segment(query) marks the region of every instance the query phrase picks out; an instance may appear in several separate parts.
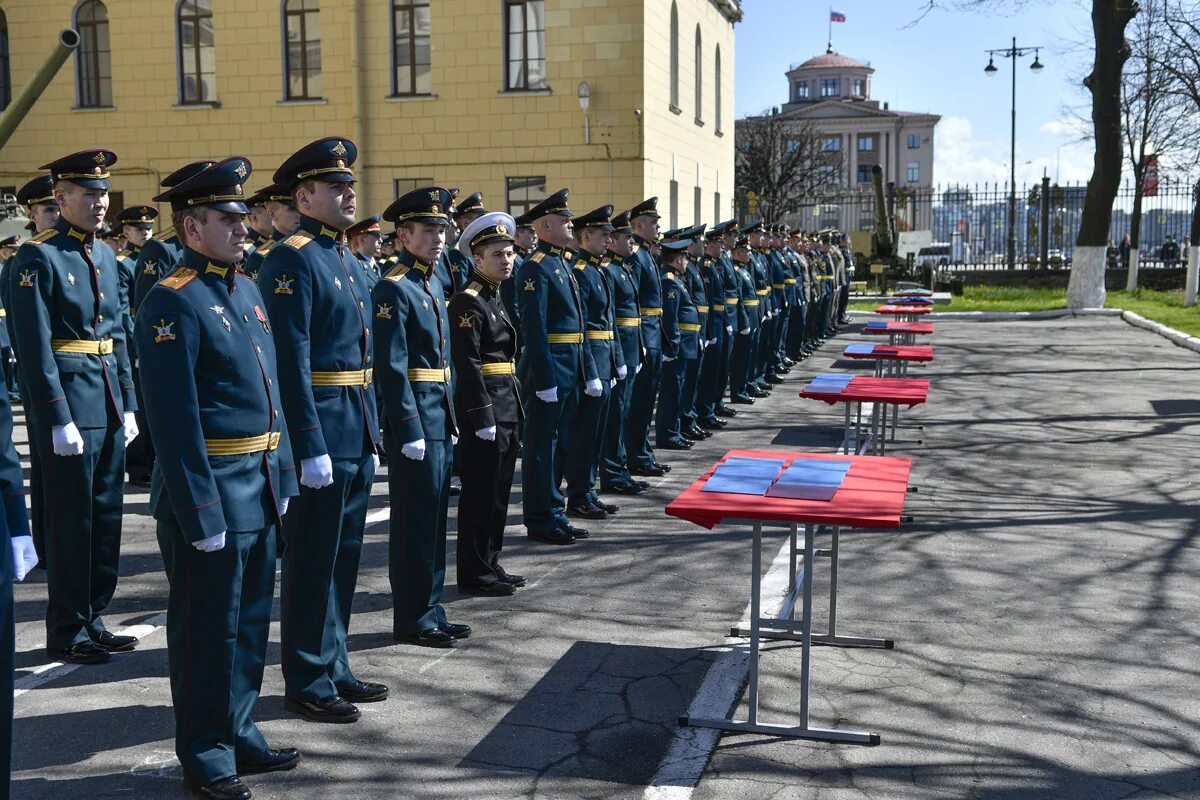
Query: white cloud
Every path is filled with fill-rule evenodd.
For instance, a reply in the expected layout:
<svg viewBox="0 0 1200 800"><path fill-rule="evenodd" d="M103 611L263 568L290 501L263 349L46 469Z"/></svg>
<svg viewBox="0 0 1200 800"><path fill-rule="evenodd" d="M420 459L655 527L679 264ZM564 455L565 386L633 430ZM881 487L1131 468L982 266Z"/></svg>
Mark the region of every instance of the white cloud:
<svg viewBox="0 0 1200 800"><path fill-rule="evenodd" d="M954 185L1007 184L1009 177L1008 159L1010 144L1007 135L996 138L977 138L970 120L964 117L948 116L942 119L936 128L935 179L940 186ZM1086 182L1090 177L1092 168L1092 143L1079 141L1079 122L1067 120L1043 123L1040 135L1034 143L1017 140L1016 179L1018 186L1036 184L1045 173L1054 181L1065 184ZM1065 137L1068 141L1054 142Z"/></svg>
<svg viewBox="0 0 1200 800"><path fill-rule="evenodd" d="M1077 139L1081 139L1085 136L1090 134L1090 127L1083 119L1067 119L1055 120L1042 124L1039 129L1041 132L1052 136Z"/></svg>

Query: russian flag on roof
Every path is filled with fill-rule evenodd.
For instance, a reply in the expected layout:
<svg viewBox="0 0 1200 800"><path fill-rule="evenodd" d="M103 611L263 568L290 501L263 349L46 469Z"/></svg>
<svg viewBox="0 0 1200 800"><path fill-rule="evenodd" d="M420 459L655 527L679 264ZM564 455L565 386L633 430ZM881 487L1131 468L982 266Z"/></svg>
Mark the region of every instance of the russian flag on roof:
<svg viewBox="0 0 1200 800"><path fill-rule="evenodd" d="M846 21L846 17L844 13L837 11L830 10L830 22L845 23Z"/></svg>

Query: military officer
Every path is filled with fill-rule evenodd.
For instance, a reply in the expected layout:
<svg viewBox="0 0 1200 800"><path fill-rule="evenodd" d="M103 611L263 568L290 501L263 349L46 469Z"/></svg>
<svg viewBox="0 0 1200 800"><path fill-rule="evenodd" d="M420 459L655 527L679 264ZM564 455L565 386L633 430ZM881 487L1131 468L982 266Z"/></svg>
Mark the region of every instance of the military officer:
<svg viewBox="0 0 1200 800"><path fill-rule="evenodd" d="M678 276L684 284L697 310L701 327L698 338L699 353L696 359L685 362L686 370L683 378L680 408L680 430L685 439L696 441L711 437L712 433L699 425L696 407L700 373L710 345L716 345L718 334L712 330L715 324L714 315L710 313L708 284L700 267L700 260L703 255L703 235L707 225L702 224L681 231L680 239L687 242L685 271Z"/></svg>
<svg viewBox="0 0 1200 800"><path fill-rule="evenodd" d="M726 427L727 423L717 415L718 406L724 393L728 370L728 356L731 351L735 308L730 305L730 300L721 271L724 229L719 223L704 233L703 252L699 260L699 268L709 303L707 334L710 342L703 355L698 384L696 407L697 425L708 430L717 430ZM733 301L738 300L734 292Z"/></svg>
<svg viewBox="0 0 1200 800"><path fill-rule="evenodd" d="M661 322L662 310L660 275L650 248L658 240L660 216L657 211L657 197L651 197L633 207L629 212L634 238L632 268L637 284L640 307L642 343L645 352L642 362L643 369L635 376L625 440L625 445L631 474L641 476L661 476L670 470L669 465L659 464L649 442L649 434L662 366Z"/></svg>
<svg viewBox="0 0 1200 800"><path fill-rule="evenodd" d="M790 230L785 255L792 262L793 286L795 301L791 309L785 350L791 361L798 362L806 357L805 347L806 343L806 313L808 301L806 279L807 263L803 255L802 230Z"/></svg>
<svg viewBox="0 0 1200 800"><path fill-rule="evenodd" d="M837 239L837 247L843 259L843 274L839 289L839 298L837 319L840 325L849 324L849 319L846 313L849 299L850 285L853 279L855 266L849 236L844 232L840 232Z"/></svg>
<svg viewBox="0 0 1200 800"><path fill-rule="evenodd" d="M262 264L268 254L279 242L299 231L300 217L295 208L291 194L283 187L273 184L259 191L257 196L261 196L270 224L270 231L267 237L260 241L253 253L249 254L238 269L255 281L259 281ZM259 285L260 294L272 288Z"/></svg>
<svg viewBox="0 0 1200 800"><path fill-rule="evenodd" d="M771 292L769 266L761 250L764 233L764 226L762 220L757 220L742 228L742 232L747 235L750 248L748 269L753 279L758 304L759 328L754 334L755 338L750 360L748 393L753 397L759 398L766 397L771 391L770 385L766 380L766 355L771 329Z"/></svg>
<svg viewBox="0 0 1200 800"><path fill-rule="evenodd" d="M520 323L516 281L516 275L524 261L529 255L537 243L532 223L525 214L515 217L516 229L514 236L514 246L515 258L512 276L501 284L500 292L502 301L511 321L517 329L517 354L520 355Z"/></svg>
<svg viewBox="0 0 1200 800"><path fill-rule="evenodd" d="M539 243L536 250L526 259L517 275L523 350L518 369L527 417L522 460L524 522L529 539L557 545L569 545L589 534L586 530L570 524L565 513L565 498L559 488L575 423L581 387L589 397L600 397L602 389L590 348L584 347L584 317L578 290L571 268L573 232L567 189L559 190L526 213L534 224Z"/></svg>
<svg viewBox="0 0 1200 800"><path fill-rule="evenodd" d="M136 276L136 261L141 249L149 239L152 233L154 221L160 215L156 208L146 205L126 207L117 217L126 244L116 255L120 277L121 298L124 309L124 324L127 346L131 359L138 411L134 414L141 434L128 445L126 452L126 470L131 484L149 487L154 461L154 450L141 407L140 380L137 368L136 348L133 339L133 323L136 307L132 302L132 292Z"/></svg>
<svg viewBox="0 0 1200 800"><path fill-rule="evenodd" d="M54 196L62 214L54 226L23 244L11 267L11 309L17 354L22 363L29 393L29 431L46 457L42 460L48 577L47 650L55 660L91 664L108 660L110 652L132 650L136 637L114 635L105 628L101 615L115 592L119 559L125 447L136 435L136 403L122 320L118 269L113 252L94 241L108 208L109 170L117 156L109 150L86 150L45 165L54 179Z"/></svg>
<svg viewBox="0 0 1200 800"><path fill-rule="evenodd" d="M11 401L17 398L16 362L6 321L6 311L0 297L0 359L6 393ZM20 242L20 236L14 235L0 240L0 269L11 261L15 254Z"/></svg>
<svg viewBox="0 0 1200 800"><path fill-rule="evenodd" d="M730 399L733 404L754 404L754 399L750 393L750 369L760 324L759 308L760 299L756 292L754 279L750 271L750 247L747 235L739 234L732 249L733 267L738 283L737 321L734 326L737 332L734 343L730 371Z"/></svg>
<svg viewBox="0 0 1200 800"><path fill-rule="evenodd" d="M258 287L234 268L244 252L246 206L240 189L252 170L248 160L236 156L217 163L154 198L171 204L175 226L184 246L181 266L153 287L143 300L135 326L143 372L147 419L160 450L157 478L166 485L152 506L160 537L171 541L167 634L177 753L186 780L199 795L216 800L244 800L252 794L237 776L293 768L301 757L295 749L271 749L251 718L263 677L274 587L276 530L297 488L285 418L281 413L276 354Z"/></svg>
<svg viewBox="0 0 1200 800"><path fill-rule="evenodd" d="M601 491L635 495L650 487L648 483L634 479L630 472L625 440L630 401L636 374L642 367L641 321L636 281L632 273L633 234L628 212L623 212L612 219L614 230L610 233L607 270L609 284L612 288L615 338L615 347L620 348L626 367L625 373L618 372L616 384L612 390L607 420L604 426L601 454Z"/></svg>
<svg viewBox="0 0 1200 800"><path fill-rule="evenodd" d="M278 354L282 404L292 433L293 454L298 465L300 489L291 514L285 522L281 585L281 657L287 709L312 722L349 723L361 716L355 703L383 701L388 696L388 686L360 681L351 671L346 645L370 493L376 469L379 429L372 380L372 348L368 291L359 262L346 248L344 231L354 223L356 207L354 164L358 152L354 143L344 137L326 137L305 145L285 160L272 177L275 184L289 190L300 219L299 231L273 246L261 265L259 277Z"/></svg>
<svg viewBox="0 0 1200 800"><path fill-rule="evenodd" d="M177 233L173 227L169 227L145 243L138 255L130 304L135 309L139 307L141 300L159 279L174 270L182 258L182 246ZM161 180L160 187L168 189L197 174L217 162L211 159L201 159L187 164Z"/></svg>
<svg viewBox="0 0 1200 800"><path fill-rule="evenodd" d="M501 302L498 290L511 275L514 257L513 238L517 223L507 213L484 213L464 229L457 247L471 256L474 264L463 290L452 297L449 306L451 353L455 368L454 399L456 418L463 421L463 437L460 443L462 493L459 501L457 543L457 586L464 595L507 596L526 582L522 576L508 573L499 563L519 442L518 429L522 413L515 376L516 331Z"/></svg>
<svg viewBox="0 0 1200 800"><path fill-rule="evenodd" d="M615 338L615 310L613 292L606 257L614 228L611 222L613 206L606 205L571 220L578 248L572 266L584 320L585 349L589 350L602 389L599 396L586 395L579 400L576 424L566 462L567 515L586 519L603 519L618 511L618 507L600 500L596 492L601 448L612 390L617 380L626 378L628 372L623 350Z"/></svg>
<svg viewBox="0 0 1200 800"><path fill-rule="evenodd" d="M767 381L773 385L783 382L779 374L789 372L790 366L783 361L784 355L782 351L789 311L789 303L786 279L789 273L789 267L782 255L782 240L780 234L781 225L775 224L768 229L765 255L769 265L771 285L771 297L773 313L772 324L772 338L767 356Z"/></svg>
<svg viewBox="0 0 1200 800"><path fill-rule="evenodd" d="M721 251L718 262L721 279L725 294L725 307L728 338L724 346L718 379L719 397L714 412L719 417L732 417L737 415L737 410L724 402L731 380L732 355L735 341L741 329L739 325L740 280L734 269L732 250L739 232L736 220L731 219L717 225L721 230Z"/></svg>
<svg viewBox="0 0 1200 800"><path fill-rule="evenodd" d="M427 647L446 648L472 633L469 625L449 623L441 601L445 579L447 521L453 448L458 436L452 397L450 335L444 288L434 269L445 243L452 200L449 190L431 186L414 190L393 201L382 217L396 225L399 244L398 263L378 282L372 295L375 360L379 385L384 395L383 443L390 459L388 486L391 511L389 530L389 575L394 603L393 636L396 641Z"/></svg>
<svg viewBox="0 0 1200 800"><path fill-rule="evenodd" d="M380 225L381 216L374 215L356 223L348 229L346 233L350 248L361 266L363 279L367 284L369 292L380 278L379 263L381 234Z"/></svg>
<svg viewBox="0 0 1200 800"><path fill-rule="evenodd" d="M446 255L448 262L453 270L453 278L456 286L465 286L473 263L469 255L463 253L457 246L457 239L461 239L461 234L473 222L486 212L481 192L475 192L457 201L453 211L454 221L458 235L455 242L447 248Z"/></svg>
<svg viewBox="0 0 1200 800"><path fill-rule="evenodd" d="M264 192L260 191L249 197L246 202L250 212L247 218L248 233L246 240L246 256L256 251L261 244L271 238L272 230L271 217L267 207L268 197Z"/></svg>
<svg viewBox="0 0 1200 800"><path fill-rule="evenodd" d="M686 270L690 240L685 238L661 242L663 307L661 322L663 367L658 402L655 417L656 447L673 450L690 450L694 444L681 435L681 408L684 377L691 368L689 362L698 360L700 352L699 341L701 330L699 314L683 279L679 276Z"/></svg>

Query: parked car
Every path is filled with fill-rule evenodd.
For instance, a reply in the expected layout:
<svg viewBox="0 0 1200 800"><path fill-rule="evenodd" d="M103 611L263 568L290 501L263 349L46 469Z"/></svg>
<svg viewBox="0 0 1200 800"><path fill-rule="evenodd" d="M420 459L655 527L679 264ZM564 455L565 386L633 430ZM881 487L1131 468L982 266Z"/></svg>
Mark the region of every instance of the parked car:
<svg viewBox="0 0 1200 800"><path fill-rule="evenodd" d="M916 256L916 262L917 266L933 265L934 266L945 266L950 263L951 247L951 243L940 242L936 242L919 249Z"/></svg>

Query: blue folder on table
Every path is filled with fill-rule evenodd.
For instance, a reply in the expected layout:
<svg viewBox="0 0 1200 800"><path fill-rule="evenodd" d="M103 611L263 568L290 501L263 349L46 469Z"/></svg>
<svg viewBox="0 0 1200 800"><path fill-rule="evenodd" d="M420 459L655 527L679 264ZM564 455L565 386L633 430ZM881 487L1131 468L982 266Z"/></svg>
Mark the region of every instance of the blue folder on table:
<svg viewBox="0 0 1200 800"><path fill-rule="evenodd" d="M701 490L707 492L718 492L765 496L786 462L782 459L776 459L733 457L719 464Z"/></svg>
<svg viewBox="0 0 1200 800"><path fill-rule="evenodd" d="M805 388L807 392L827 394L836 394L842 392L851 382L854 376L850 374L836 373L824 373L816 375Z"/></svg>
<svg viewBox="0 0 1200 800"><path fill-rule="evenodd" d="M905 305L932 305L934 301L928 297L916 296L902 296L894 300L894 303Z"/></svg>
<svg viewBox="0 0 1200 800"><path fill-rule="evenodd" d="M832 500L843 481L851 465L850 461L819 459L796 459L778 478L768 491L766 496L808 500L827 501Z"/></svg>
<svg viewBox="0 0 1200 800"><path fill-rule="evenodd" d="M847 346L844 352L847 354L853 354L868 355L873 353L875 346L874 344L866 343L855 343Z"/></svg>
<svg viewBox="0 0 1200 800"><path fill-rule="evenodd" d="M865 327L873 329L886 329L889 321L879 320L874 320L866 323Z"/></svg>

